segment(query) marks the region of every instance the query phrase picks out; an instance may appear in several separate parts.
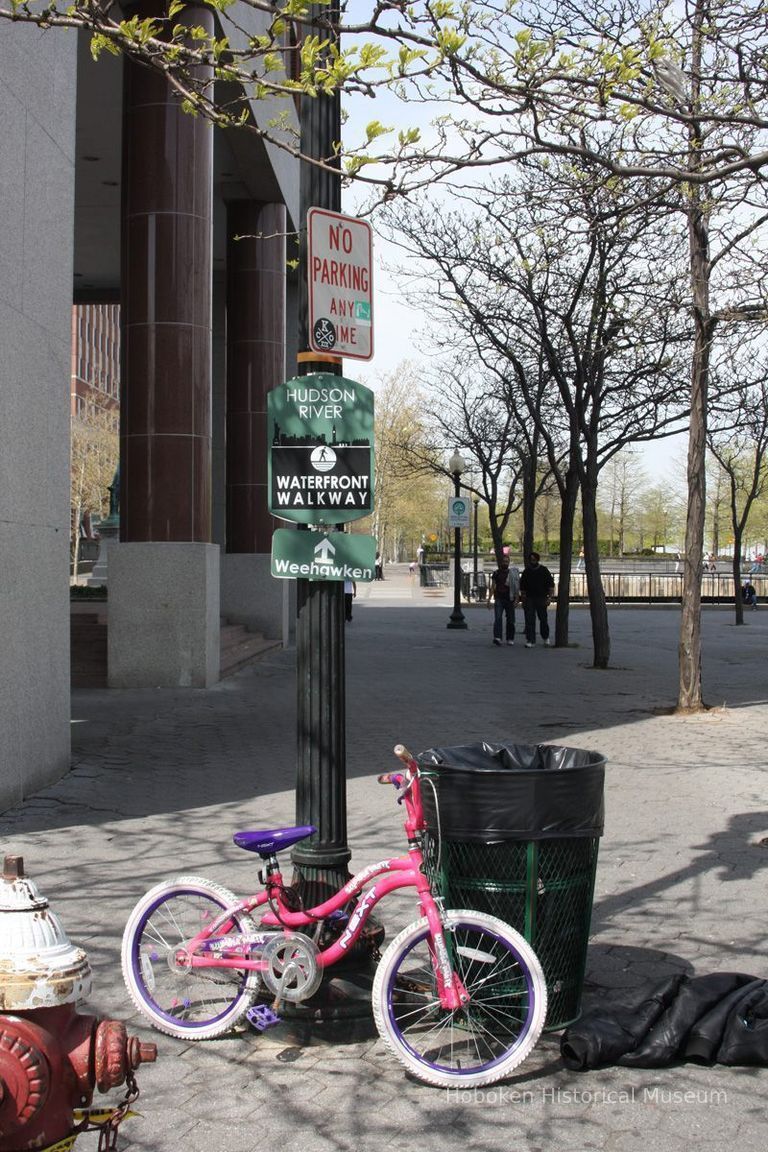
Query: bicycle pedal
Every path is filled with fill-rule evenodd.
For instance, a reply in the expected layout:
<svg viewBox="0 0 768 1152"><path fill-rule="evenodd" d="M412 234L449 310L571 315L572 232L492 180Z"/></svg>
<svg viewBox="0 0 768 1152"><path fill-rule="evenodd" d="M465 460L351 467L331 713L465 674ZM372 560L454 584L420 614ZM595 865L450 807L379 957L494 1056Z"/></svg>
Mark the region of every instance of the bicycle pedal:
<svg viewBox="0 0 768 1152"><path fill-rule="evenodd" d="M262 1032L281 1023L281 1017L274 1012L271 1008L266 1005L254 1005L247 1010L246 1017L250 1024L258 1031Z"/></svg>

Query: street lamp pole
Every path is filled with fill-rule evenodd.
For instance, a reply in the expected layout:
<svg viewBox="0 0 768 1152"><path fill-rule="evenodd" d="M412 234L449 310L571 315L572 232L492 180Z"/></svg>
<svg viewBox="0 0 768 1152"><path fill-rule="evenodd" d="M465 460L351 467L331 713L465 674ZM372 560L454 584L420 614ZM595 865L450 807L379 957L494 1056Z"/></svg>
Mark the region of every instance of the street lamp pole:
<svg viewBox="0 0 768 1152"><path fill-rule="evenodd" d="M474 531L473 554L473 578L475 593L477 596L478 582L478 516L479 496L475 493L472 498L474 507L474 516L473 523Z"/></svg>
<svg viewBox="0 0 768 1152"><path fill-rule="evenodd" d="M461 609L461 573L460 564L461 542L461 530L457 526L454 531L454 601L452 613L447 624L448 629L467 629L467 624ZM457 499L460 495L460 477L465 467L465 463L459 452L455 451L449 462L448 466L454 482L454 494Z"/></svg>
<svg viewBox="0 0 768 1152"><path fill-rule="evenodd" d="M346 785L345 643L342 581L313 581L298 578L296 633L297 669L297 755L296 824L315 826L315 835L293 848L294 881L307 907L327 899L349 879L348 863L351 855L347 842ZM302 96L300 110L301 147L304 154L327 163L326 169L304 161L300 176L302 267L307 263L307 216L310 206L341 211L341 173L335 149L341 136L341 113L339 93ZM341 376L341 359L310 351L308 278L305 272L299 281L299 376L320 372ZM318 18L326 11L333 20L336 7L317 4L309 9L312 18Z"/></svg>

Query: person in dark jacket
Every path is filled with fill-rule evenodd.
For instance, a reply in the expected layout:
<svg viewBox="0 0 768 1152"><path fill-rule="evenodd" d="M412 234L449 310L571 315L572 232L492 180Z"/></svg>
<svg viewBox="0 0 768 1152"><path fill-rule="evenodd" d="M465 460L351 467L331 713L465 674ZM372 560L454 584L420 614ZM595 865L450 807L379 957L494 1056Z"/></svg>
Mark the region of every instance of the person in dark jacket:
<svg viewBox="0 0 768 1152"><path fill-rule="evenodd" d="M550 646L547 610L554 593L554 580L550 571L540 563L540 555L536 552L531 552L520 579L520 590L525 620L526 648L534 647L536 640L536 620L538 616L541 637L545 646Z"/></svg>
<svg viewBox="0 0 768 1152"><path fill-rule="evenodd" d="M499 647L502 643L502 630L504 618L506 617L506 642L508 646L514 645L515 627L515 606L518 600L520 576L518 568L510 565L509 553L502 555L500 566L491 576L488 608L494 607L493 644Z"/></svg>

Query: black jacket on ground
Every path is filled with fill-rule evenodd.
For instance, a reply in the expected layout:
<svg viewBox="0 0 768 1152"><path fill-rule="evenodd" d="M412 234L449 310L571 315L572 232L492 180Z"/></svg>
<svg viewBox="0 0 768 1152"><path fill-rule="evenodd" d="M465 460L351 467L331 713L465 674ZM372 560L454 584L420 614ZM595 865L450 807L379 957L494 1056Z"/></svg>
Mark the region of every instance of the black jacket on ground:
<svg viewBox="0 0 768 1152"><path fill-rule="evenodd" d="M561 1041L561 1055L567 1067L578 1071L612 1064L649 1068L661 1067L676 1061L691 1060L707 1064L768 1066L768 981L740 973L719 973L696 977L674 975L651 989L636 1004L609 1010L596 1010L586 1014L564 1032Z"/></svg>

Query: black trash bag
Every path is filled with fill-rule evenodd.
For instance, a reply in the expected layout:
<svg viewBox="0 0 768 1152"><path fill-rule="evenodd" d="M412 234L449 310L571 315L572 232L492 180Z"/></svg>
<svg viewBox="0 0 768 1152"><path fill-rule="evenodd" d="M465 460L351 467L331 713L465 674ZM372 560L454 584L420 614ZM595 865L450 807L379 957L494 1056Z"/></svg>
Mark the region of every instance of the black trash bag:
<svg viewBox="0 0 768 1152"><path fill-rule="evenodd" d="M494 744L483 743L446 748L431 748L417 756L419 764L426 769L434 768L439 806L439 824L442 835L451 840L489 843L520 840L602 836L604 822L604 788L605 758L597 752L548 744L531 746L509 742ZM428 828L434 829L439 825L432 788L424 787L422 793Z"/></svg>
<svg viewBox="0 0 768 1152"><path fill-rule="evenodd" d="M574 1070L587 1070L611 1064L634 1067L655 1068L686 1060L711 1064L768 1066L768 981L742 973L719 973L696 977L679 975L670 977L648 992L633 1006L594 1010L566 1029L561 1039L561 1055L567 1067Z"/></svg>

